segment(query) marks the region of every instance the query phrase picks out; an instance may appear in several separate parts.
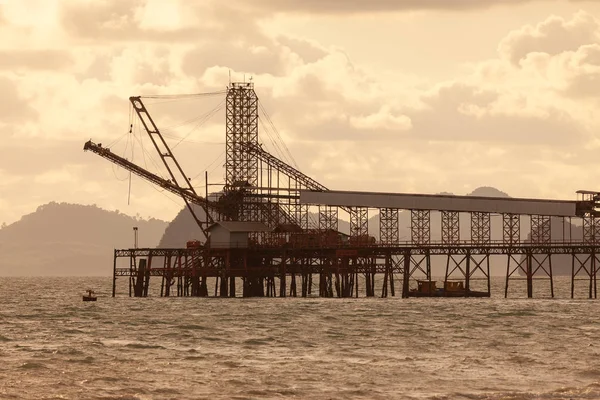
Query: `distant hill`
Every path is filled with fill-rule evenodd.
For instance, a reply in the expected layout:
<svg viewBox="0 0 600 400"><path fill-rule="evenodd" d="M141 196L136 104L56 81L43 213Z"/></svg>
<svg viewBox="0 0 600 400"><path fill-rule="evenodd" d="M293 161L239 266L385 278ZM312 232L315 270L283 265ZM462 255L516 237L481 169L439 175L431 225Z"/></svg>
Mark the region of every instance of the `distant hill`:
<svg viewBox="0 0 600 400"><path fill-rule="evenodd" d="M116 211L106 211L94 205L90 206L53 202L41 206L34 212L24 216L18 221L0 229L0 276L40 275L45 276L112 276L113 249L133 247L133 227L138 226L139 247L156 247L167 226L168 222L152 218L148 220L129 216Z"/></svg>
<svg viewBox="0 0 600 400"><path fill-rule="evenodd" d="M193 218L187 207L184 207L168 225L164 232L164 234L160 240L158 247L165 248L170 248L185 247L188 240L197 240L204 241L204 235ZM195 213L197 214L199 218L204 218L204 212L200 206L192 205Z"/></svg>

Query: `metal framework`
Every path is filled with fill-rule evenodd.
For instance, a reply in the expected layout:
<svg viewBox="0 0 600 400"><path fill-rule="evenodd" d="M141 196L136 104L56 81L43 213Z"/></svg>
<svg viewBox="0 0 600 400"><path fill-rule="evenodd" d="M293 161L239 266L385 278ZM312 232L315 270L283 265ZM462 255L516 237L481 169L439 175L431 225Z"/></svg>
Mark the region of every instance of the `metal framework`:
<svg viewBox="0 0 600 400"><path fill-rule="evenodd" d="M227 91L226 102L226 186L235 187L250 185L256 188L258 181L258 169L257 158L253 153L245 151L243 145L248 144L258 145L258 99L254 90L253 83L232 83Z"/></svg>
<svg viewBox="0 0 600 400"><path fill-rule="evenodd" d="M330 206L319 206L319 212L318 225L319 223L318 230L329 230L338 231L338 208Z"/></svg>
<svg viewBox="0 0 600 400"><path fill-rule="evenodd" d="M453 211L441 211L442 229L442 244L457 244L460 240L459 212Z"/></svg>
<svg viewBox="0 0 600 400"><path fill-rule="evenodd" d="M130 296L146 296L153 292L149 281L160 277L160 296L237 296L241 279L242 296L311 296L313 292L325 297L375 296L377 281L381 286L381 297L394 296L399 286L403 297L422 296L490 296L490 255L505 255L507 259L505 295L508 296L509 283L516 279L527 280L527 297L533 297L533 280L541 277L550 281L551 296L554 296L552 262L552 255L570 256L572 261L572 297L576 281L583 280L589 285L589 297L596 297L596 280L600 265L595 210L600 194L587 191L584 199L578 202L525 199L468 199L463 196L445 196L355 193L345 197L343 192L334 192L263 149L259 143L258 98L251 83L233 83L227 91L225 189L218 200L210 201L196 194L139 97L130 98L171 178L164 179L90 141L83 147L183 198L187 205L198 204L206 210L207 220L203 222L193 214L201 228L214 220L258 221L268 225L274 231L258 235L251 233L247 247L216 248L207 243L193 243L187 249L139 249L115 250L113 296L118 277L128 277ZM551 215L585 216L583 223L583 239L558 242L551 242ZM432 257L446 257L446 269L442 287L438 288L432 276ZM529 241L521 241L520 218L538 207L544 215L531 215L531 237ZM369 207L380 213L380 241L368 234ZM441 211L441 242L431 242L431 210ZM491 212L502 213L502 241L491 241ZM400 242L400 210L410 210L410 239ZM460 212L470 213L470 240L460 241ZM350 237L338 233L339 212L347 213L350 221ZM302 201L303 193L308 190L313 198L333 193L332 202ZM127 260L126 267L117 267L118 260ZM319 209L316 217L310 213L311 207ZM413 204L403 208L392 204Z"/></svg>
<svg viewBox="0 0 600 400"><path fill-rule="evenodd" d="M144 127L170 176L171 182L182 190L191 194L197 195L190 181L183 171L181 167L148 111L141 99L141 96L134 96L129 98L134 110L137 114ZM206 217L202 220L196 214L187 196L182 196L186 206L206 237L206 229L210 221L208 219L208 212L205 208Z"/></svg>
<svg viewBox="0 0 600 400"><path fill-rule="evenodd" d="M84 144L84 151L90 151L112 162L162 188L182 197L192 212L192 215L203 231L206 229L207 225L212 224L215 218L219 218L219 214L220 208L218 203L212 202L199 195L193 190L187 190L170 181L172 180L165 179L140 167L128 160L112 152L107 148L95 143L90 140ZM201 221L193 211L191 204L195 204L201 207L204 211L206 215L206 221Z"/></svg>
<svg viewBox="0 0 600 400"><path fill-rule="evenodd" d="M411 238L414 244L419 244L424 245L430 243L430 210L411 210Z"/></svg>
<svg viewBox="0 0 600 400"><path fill-rule="evenodd" d="M551 220L549 216L537 215L531 215L531 241L534 243L551 243Z"/></svg>
<svg viewBox="0 0 600 400"><path fill-rule="evenodd" d="M509 245L518 244L520 241L520 215L516 214L502 214L503 226L503 243Z"/></svg>
<svg viewBox="0 0 600 400"><path fill-rule="evenodd" d="M600 227L598 224L597 218L589 214L586 214L583 219L583 238L584 242L591 243L595 243L600 240Z"/></svg>
<svg viewBox="0 0 600 400"><path fill-rule="evenodd" d="M482 212L472 212L471 215L471 239L473 243L480 244L485 244L490 243L491 238L490 229L490 214Z"/></svg>
<svg viewBox="0 0 600 400"><path fill-rule="evenodd" d="M380 240L382 244L393 244L399 242L399 222L398 209L382 208L380 211Z"/></svg>
<svg viewBox="0 0 600 400"><path fill-rule="evenodd" d="M356 238L368 238L368 208L364 207L357 207L352 209L349 213L350 219L350 236Z"/></svg>

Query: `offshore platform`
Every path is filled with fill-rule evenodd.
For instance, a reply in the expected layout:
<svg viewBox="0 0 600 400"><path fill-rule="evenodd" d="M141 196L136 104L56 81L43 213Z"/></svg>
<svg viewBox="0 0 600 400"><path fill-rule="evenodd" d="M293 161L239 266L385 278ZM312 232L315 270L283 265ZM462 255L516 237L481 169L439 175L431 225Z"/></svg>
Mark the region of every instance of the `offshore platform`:
<svg viewBox="0 0 600 400"><path fill-rule="evenodd" d="M131 105L170 176L164 178L91 141L86 142L84 148L182 198L204 236L204 240L189 240L184 248L142 248L114 249L113 298L119 276L128 278L129 296L143 297L148 295L151 280L160 279L160 296L183 296L258 297L315 296L334 297L376 296L429 297L490 297L490 256L503 256L506 260L505 298L512 279L526 280L527 297L533 297L533 280L541 279L549 285L550 293L554 298L552 256L570 257L572 298L577 280L584 280L589 298L596 298L599 263L600 224L597 220L600 192L578 191L578 199L573 201L440 195L358 192L331 190L264 149L259 138L259 101L252 82L230 83L224 92L226 121L225 184L217 194L198 194L183 170L140 96L130 98ZM446 267L442 283L432 278L432 257L444 258ZM399 213L410 213L410 238L400 241ZM431 213L441 213L441 241L432 241ZM564 226L571 226L574 218L581 225L583 234L577 238L565 234ZM379 239L369 234L369 214L379 216ZM492 240L492 221L500 221L502 226L502 240ZM469 240L461 239L460 221L466 217L470 225ZM560 240L552 239L551 226L562 220L563 234ZM341 216L350 222L349 233L341 233L337 227ZM529 221L530 235L525 241L521 237L521 220Z"/></svg>

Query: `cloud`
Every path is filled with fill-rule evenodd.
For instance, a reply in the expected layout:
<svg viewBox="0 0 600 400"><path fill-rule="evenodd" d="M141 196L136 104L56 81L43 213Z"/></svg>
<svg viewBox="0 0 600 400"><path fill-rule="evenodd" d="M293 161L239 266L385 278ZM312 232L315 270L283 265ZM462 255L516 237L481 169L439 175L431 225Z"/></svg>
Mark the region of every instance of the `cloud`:
<svg viewBox="0 0 600 400"><path fill-rule="evenodd" d="M413 136L426 140L459 141L471 141L540 146L564 145L573 144L576 139L582 140L584 136L582 127L568 114L558 108L548 107L537 113L526 113L519 109L518 104L502 104L502 91L483 91L477 87L459 83L442 86L432 95L422 99L428 108L409 114L414 131Z"/></svg>
<svg viewBox="0 0 600 400"><path fill-rule="evenodd" d="M536 25L511 32L500 42L498 57L477 62L448 82L427 82L415 79L397 65L385 76L353 61L344 49L319 43L308 37L283 31L263 31L257 6L289 10L314 8L314 12L341 13L425 8L462 9L491 6L492 2L382 2L278 2L263 0L248 3L237 12L234 4L172 2L163 10L160 1L123 2L111 0L97 3L65 2L58 21L65 40L45 53L8 45L2 54L16 56L9 60L0 58L7 70L1 72L0 133L18 139L0 144L0 170L16 179L3 188L7 203L20 206L25 197L33 207L50 200L92 202L106 207L123 209L127 199L127 173L80 148L89 137L106 145L123 138L112 147L120 156L131 150L127 96L141 94L199 93L225 89L231 70L234 81L251 74L262 103L278 129L276 133L261 115L260 139L277 155L272 142L281 137L304 172L336 189L438 192L442 190L464 193L483 185L493 185L517 195L558 195L572 184L583 184L599 143L594 134L600 123L594 115L600 56L595 19L581 12L570 19L550 18ZM178 141L173 136L191 136L174 150L185 171L202 187L203 170L214 170L210 182L222 182L223 146L203 143L224 141L224 111L199 127L199 119L219 104L216 97L199 101L156 99L147 102L152 114L172 145ZM167 219L182 206L175 197L165 200L158 189L134 177L132 198L139 212ZM161 170L149 158L157 159L152 147L141 148L137 143L135 162L153 171ZM33 188L23 184L38 179L42 184ZM151 22L164 11L164 18L157 25ZM521 2L500 1L493 4L514 5ZM549 173L555 167L576 177L563 173ZM558 183L539 176L560 178ZM53 68L43 68L45 58Z"/></svg>
<svg viewBox="0 0 600 400"><path fill-rule="evenodd" d="M277 43L288 48L293 53L299 56L302 61L307 64L314 63L323 58L328 54L328 50L316 43L306 39L281 35L276 37Z"/></svg>
<svg viewBox="0 0 600 400"><path fill-rule="evenodd" d="M423 10L443 10L454 11L482 9L503 5L514 6L518 6L528 2L534 2L539 0L429 0L373 0L369 1L357 0L304 0L300 1L292 0L254 0L251 5L260 9L273 12L293 12L339 14L360 13L378 13L400 11Z"/></svg>
<svg viewBox="0 0 600 400"><path fill-rule="evenodd" d="M73 61L69 52L64 50L32 50L19 49L15 50L0 50L0 70L18 70L22 69L43 70L60 70L72 65Z"/></svg>
<svg viewBox="0 0 600 400"><path fill-rule="evenodd" d="M202 73L208 68L216 66L220 66L229 68L235 71L243 71L253 74L261 74L282 75L285 71L285 62L282 58L282 54L281 49L276 47L276 43L271 46L254 46L249 43L224 43L208 42L197 46L186 54L183 60L182 65L183 71L190 75L197 75Z"/></svg>
<svg viewBox="0 0 600 400"><path fill-rule="evenodd" d="M529 54L542 52L551 55L556 55L566 51L575 51L582 45L596 43L600 38L598 20L590 14L580 10L570 21L556 16L552 16L535 26L528 25L511 32L500 42L499 49L500 54L516 65Z"/></svg>
<svg viewBox="0 0 600 400"><path fill-rule="evenodd" d="M64 3L60 11L60 20L67 33L74 38L96 44L108 41L133 41L158 42L191 41L196 39L206 31L201 25L180 27L173 29L167 28L163 25L154 25L144 24L145 7L147 3L143 0L136 0L129 2L125 2L117 0L109 0L100 2L78 2Z"/></svg>
<svg viewBox="0 0 600 400"><path fill-rule="evenodd" d="M15 82L8 78L0 76L0 93L3 93L0 97L0 126L3 124L23 122L35 120L38 116L38 112L31 107L27 100L21 97L17 90L17 86Z"/></svg>
<svg viewBox="0 0 600 400"><path fill-rule="evenodd" d="M592 44L582 46L574 52L569 52L560 56L556 62L562 67L564 80L563 88L565 96L572 99L579 99L586 98L600 101L600 44Z"/></svg>
<svg viewBox="0 0 600 400"><path fill-rule="evenodd" d="M205 40L245 40L259 46L264 37L258 28L255 11L242 7L234 8L225 3L212 0L206 1L179 1L167 2L152 0L136 0L129 2L117 0L107 0L100 2L87 2L73 1L62 4L60 11L60 22L70 36L89 45L96 45L114 42L179 43L195 43Z"/></svg>
<svg viewBox="0 0 600 400"><path fill-rule="evenodd" d="M411 120L408 116L395 114L387 107L383 107L376 113L365 116L352 116L350 119L350 124L356 128L362 130L380 130L401 131L410 130L412 126Z"/></svg>

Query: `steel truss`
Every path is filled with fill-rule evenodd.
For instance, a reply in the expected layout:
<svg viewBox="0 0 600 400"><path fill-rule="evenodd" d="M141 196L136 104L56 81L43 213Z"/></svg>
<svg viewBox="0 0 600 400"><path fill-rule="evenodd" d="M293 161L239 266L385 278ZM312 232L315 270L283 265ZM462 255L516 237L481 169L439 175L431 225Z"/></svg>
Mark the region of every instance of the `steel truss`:
<svg viewBox="0 0 600 400"><path fill-rule="evenodd" d="M428 244L430 241L430 210L411 210L411 237L412 243L421 245L422 244Z"/></svg>
<svg viewBox="0 0 600 400"><path fill-rule="evenodd" d="M598 221L595 217L588 213L583 218L583 238L584 242L589 243L595 243L600 241L600 226L598 225Z"/></svg>
<svg viewBox="0 0 600 400"><path fill-rule="evenodd" d="M368 208L364 207L357 207L350 210L349 214L350 218L350 236L358 238L364 238L368 237Z"/></svg>
<svg viewBox="0 0 600 400"><path fill-rule="evenodd" d="M253 83L232 83L227 91L226 102L226 184L230 187L236 187L248 185L256 187L258 182L258 170L257 157L252 153L244 151L243 145L247 143L258 145L258 99L254 90Z"/></svg>
<svg viewBox="0 0 600 400"><path fill-rule="evenodd" d="M318 225L319 223L318 229L323 231L328 230L338 231L338 208L334 206L319 206L319 212Z"/></svg>
<svg viewBox="0 0 600 400"><path fill-rule="evenodd" d="M460 241L460 233L459 216L459 212L453 211L441 211L442 227L442 244L458 244Z"/></svg>
<svg viewBox="0 0 600 400"><path fill-rule="evenodd" d="M426 249L422 249L425 251L413 253L409 250L400 253L403 257L403 286L402 297L406 298L410 296L411 285L410 284L412 279L422 280L427 281L430 285L432 281L431 270L431 253Z"/></svg>
<svg viewBox="0 0 600 400"><path fill-rule="evenodd" d="M509 252L508 254L505 290L505 298L508 297L509 280L527 280L527 298L533 298L533 279L548 279L550 284L550 291L551 297L554 297L554 291L552 269L552 252L548 251L537 254L532 250L535 248L527 248L524 253L520 252L521 257L515 257L516 253ZM522 272L525 278L514 278L513 275L517 272ZM514 262L514 266L510 264Z"/></svg>
<svg viewBox="0 0 600 400"><path fill-rule="evenodd" d="M383 244L393 244L399 242L399 222L398 209L388 208L380 208L380 242Z"/></svg>
<svg viewBox="0 0 600 400"><path fill-rule="evenodd" d="M535 215L531 215L531 241L534 243L551 243L551 219L549 216Z"/></svg>
<svg viewBox="0 0 600 400"><path fill-rule="evenodd" d="M515 245L520 243L520 215L516 214L502 214L503 226L503 243L509 245Z"/></svg>
<svg viewBox="0 0 600 400"><path fill-rule="evenodd" d="M600 271L600 255L596 247L592 247L592 251L588 254L580 254L572 253L572 269L571 292L571 298L574 298L575 286L576 281L588 281L588 299L597 298L597 278ZM583 279L579 277L583 275Z"/></svg>
<svg viewBox="0 0 600 400"><path fill-rule="evenodd" d="M463 253L448 253L444 281L444 294L447 296L453 294L449 290L448 282L458 280L464 283L463 297L469 297L476 293L472 289L471 283L475 280L485 280L487 284L486 290L482 292L477 292L478 297L489 297L491 292L490 281L490 255L488 251L481 254L474 254L469 250ZM482 275L479 277L475 276L478 272Z"/></svg>
<svg viewBox="0 0 600 400"><path fill-rule="evenodd" d="M491 237L490 232L490 213L480 212L471 212L471 242L478 244L486 244L490 243Z"/></svg>

